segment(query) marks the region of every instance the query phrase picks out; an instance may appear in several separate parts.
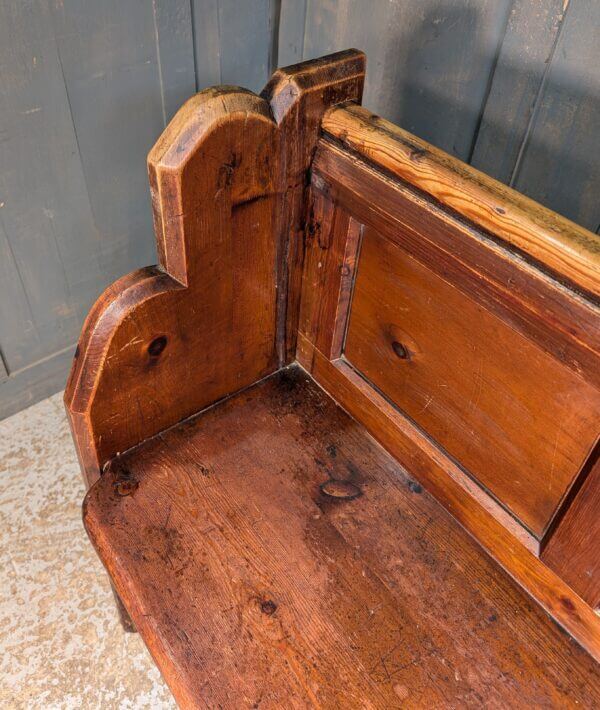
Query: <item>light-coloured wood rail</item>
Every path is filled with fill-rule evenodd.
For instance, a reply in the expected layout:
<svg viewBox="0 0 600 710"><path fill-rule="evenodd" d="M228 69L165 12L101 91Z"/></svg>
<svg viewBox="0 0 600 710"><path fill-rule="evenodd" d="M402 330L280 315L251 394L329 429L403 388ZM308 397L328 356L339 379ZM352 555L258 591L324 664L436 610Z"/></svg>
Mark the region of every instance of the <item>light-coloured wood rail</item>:
<svg viewBox="0 0 600 710"><path fill-rule="evenodd" d="M559 280L564 280L595 296L600 296L600 237L572 222L402 129L357 105L331 108L325 115L322 126L325 132L341 142L344 146L397 177L409 183L494 236L511 245L549 271Z"/></svg>

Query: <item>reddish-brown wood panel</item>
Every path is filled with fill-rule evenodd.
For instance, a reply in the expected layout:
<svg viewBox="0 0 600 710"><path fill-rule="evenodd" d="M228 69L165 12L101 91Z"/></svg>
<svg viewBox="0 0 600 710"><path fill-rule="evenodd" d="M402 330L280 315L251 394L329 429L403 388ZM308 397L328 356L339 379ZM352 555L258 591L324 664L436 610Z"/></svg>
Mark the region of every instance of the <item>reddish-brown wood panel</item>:
<svg viewBox="0 0 600 710"><path fill-rule="evenodd" d="M150 152L148 164L160 266L140 270L121 279L100 297L84 326L64 399L87 481L95 481L105 460L156 434L211 403L254 382L287 361L297 330L304 192L307 186L306 176L324 110L337 102L360 99L364 78L365 57L361 52L351 50L277 71L261 98L237 87L217 87L200 92L181 108Z"/></svg>
<svg viewBox="0 0 600 710"><path fill-rule="evenodd" d="M368 226L364 233L345 348L345 358L428 433L537 536L541 536L596 440L600 413L600 392L505 324L501 319L461 292Z"/></svg>
<svg viewBox="0 0 600 710"><path fill-rule="evenodd" d="M537 557L538 544L513 517L488 495L417 426L375 389L342 358L331 362L300 334L298 356L299 362L310 371L314 378L335 400L370 432L410 473L416 477L501 565L547 612L600 662L600 617L554 572Z"/></svg>
<svg viewBox="0 0 600 710"><path fill-rule="evenodd" d="M600 309L598 304L579 296L510 251L506 245L495 241L457 217L455 213L412 189L403 183L327 140L321 140L313 164L313 187L327 195L330 200L361 222L371 225L433 271L498 315L513 328L537 344L551 355L600 388Z"/></svg>
<svg viewBox="0 0 600 710"><path fill-rule="evenodd" d="M312 194L307 220L305 241L306 245L299 326L299 332L310 339L327 356L333 358L341 355L357 259L363 227L342 208L333 204L323 193L316 191Z"/></svg>
<svg viewBox="0 0 600 710"><path fill-rule="evenodd" d="M600 446L597 446L586 477L579 490L573 498L563 516L550 535L542 553L542 560L560 575L584 599L600 613Z"/></svg>
<svg viewBox="0 0 600 710"><path fill-rule="evenodd" d="M360 106L350 105L331 109L325 116L323 122L324 130L341 142L348 151L360 155L386 172L412 185L486 231L497 236L553 273L558 278L600 297L600 253L598 236L437 148Z"/></svg>
<svg viewBox="0 0 600 710"><path fill-rule="evenodd" d="M278 69L271 78L261 95L269 101L281 138L281 156L284 173L284 187L277 215L276 238L278 246L278 351L281 364L289 363L295 356L303 266L307 192L309 183L307 176L321 130L321 122L324 111L335 104L361 101L365 75L365 54L356 50L348 50L315 60Z"/></svg>
<svg viewBox="0 0 600 710"><path fill-rule="evenodd" d="M88 481L98 475L98 468L107 458L168 427L214 401L255 381L277 367L274 217L276 211L280 166L277 156L277 129L266 101L242 89L208 89L188 101L171 122L149 155L149 169L160 261L167 273L152 269L127 278L121 289L108 289L87 319L65 398Z"/></svg>

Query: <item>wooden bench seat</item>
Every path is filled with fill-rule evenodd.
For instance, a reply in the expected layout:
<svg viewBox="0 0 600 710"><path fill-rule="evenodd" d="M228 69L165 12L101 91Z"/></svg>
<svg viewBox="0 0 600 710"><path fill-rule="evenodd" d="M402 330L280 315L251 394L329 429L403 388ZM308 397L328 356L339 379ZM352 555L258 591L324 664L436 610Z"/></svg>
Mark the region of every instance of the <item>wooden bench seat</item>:
<svg viewBox="0 0 600 710"><path fill-rule="evenodd" d="M85 504L85 525L136 625L181 704L214 707L446 707L502 706L555 707L576 703L589 708L600 702L595 663L556 626L413 478L297 366L292 366L147 442L116 460L88 493Z"/></svg>
<svg viewBox="0 0 600 710"><path fill-rule="evenodd" d="M365 71L365 55L352 50L277 71L260 96L229 85L203 90L183 105L149 154L148 165L159 264L122 277L97 300L84 326L64 398L87 487L84 522L124 607L148 645L177 700L183 707L594 707L600 703L600 293L600 238L512 191L360 107Z"/></svg>

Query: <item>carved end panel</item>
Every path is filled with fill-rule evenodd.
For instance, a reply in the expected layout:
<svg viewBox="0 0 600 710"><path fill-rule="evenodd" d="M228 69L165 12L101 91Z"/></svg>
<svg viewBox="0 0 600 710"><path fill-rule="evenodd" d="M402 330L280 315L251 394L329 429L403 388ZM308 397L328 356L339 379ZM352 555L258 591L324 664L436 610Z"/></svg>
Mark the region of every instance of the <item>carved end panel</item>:
<svg viewBox="0 0 600 710"><path fill-rule="evenodd" d="M277 206L278 160L277 127L264 100L243 90L228 87L201 92L181 108L148 157L160 267L133 274L104 293L87 320L66 398L87 479L92 481L104 461L172 425L217 400L254 382L276 368L276 303L274 222Z"/></svg>
<svg viewBox="0 0 600 710"><path fill-rule="evenodd" d="M100 297L85 323L66 392L65 401L85 477L91 484L107 460L275 370L283 361L287 299L287 243L291 222L298 233L302 222L302 191L297 176L307 172L321 115L334 99L354 99L363 82L354 69L364 61L358 52L339 58L300 65L284 75L293 92L282 98L278 77L271 84L279 122L275 121L269 101L237 87L217 87L200 92L181 108L149 154L148 163L159 264L123 277Z"/></svg>

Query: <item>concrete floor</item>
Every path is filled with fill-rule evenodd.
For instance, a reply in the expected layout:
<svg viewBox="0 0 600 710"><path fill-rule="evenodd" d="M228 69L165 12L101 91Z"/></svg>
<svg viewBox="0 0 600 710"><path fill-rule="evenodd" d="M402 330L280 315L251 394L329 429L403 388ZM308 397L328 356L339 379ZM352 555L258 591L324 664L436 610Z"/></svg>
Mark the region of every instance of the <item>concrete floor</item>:
<svg viewBox="0 0 600 710"><path fill-rule="evenodd" d="M118 621L107 577L87 538L81 522L81 505L84 489L62 404L62 395L58 394L0 422L0 708L94 708L153 709L174 708L175 704L138 635L123 632Z"/></svg>

